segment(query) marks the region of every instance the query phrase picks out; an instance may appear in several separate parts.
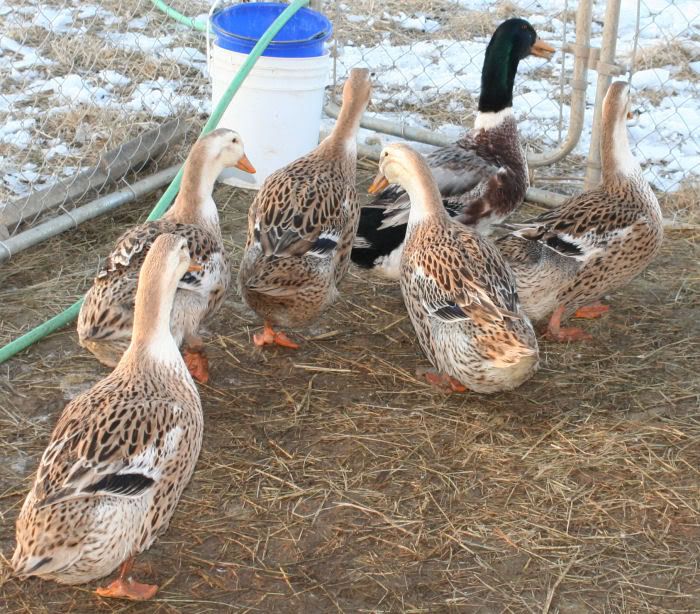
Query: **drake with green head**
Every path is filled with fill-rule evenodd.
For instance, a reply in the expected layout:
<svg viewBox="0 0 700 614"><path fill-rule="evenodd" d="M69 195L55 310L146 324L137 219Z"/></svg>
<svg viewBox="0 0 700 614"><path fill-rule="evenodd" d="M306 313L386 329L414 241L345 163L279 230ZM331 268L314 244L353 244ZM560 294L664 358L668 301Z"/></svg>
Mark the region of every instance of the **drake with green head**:
<svg viewBox="0 0 700 614"><path fill-rule="evenodd" d="M528 171L526 159L519 140L517 126L512 109L513 84L520 60L530 55L550 58L555 49L539 39L533 27L523 19L513 18L505 21L496 29L486 50L482 73L480 99L473 129L453 145L436 149L425 157L438 186L444 205L451 217L482 232L488 232L491 225L502 221L522 203L528 186ZM362 209L358 233L352 252L352 261L361 267L374 270L386 277L397 279L411 202L404 189L397 185L390 185L370 204Z"/></svg>

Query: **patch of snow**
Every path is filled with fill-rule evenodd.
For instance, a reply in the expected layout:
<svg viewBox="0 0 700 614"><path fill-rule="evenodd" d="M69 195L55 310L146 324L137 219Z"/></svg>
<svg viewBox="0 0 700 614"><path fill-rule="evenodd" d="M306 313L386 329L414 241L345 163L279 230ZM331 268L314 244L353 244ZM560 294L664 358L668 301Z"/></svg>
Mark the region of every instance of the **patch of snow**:
<svg viewBox="0 0 700 614"><path fill-rule="evenodd" d="M391 15L385 12L384 11L383 18L396 22L401 27L408 30L414 30L422 32L431 33L438 31L441 28L440 23L435 20L429 18L423 13L415 13L411 15L401 12L397 15Z"/></svg>
<svg viewBox="0 0 700 614"><path fill-rule="evenodd" d="M0 63L9 65L13 70L20 70L42 66L49 66L55 63L51 60L41 57L34 48L20 44L13 39L5 35L0 35L0 48L22 56L22 60L14 60L3 54L0 58Z"/></svg>
<svg viewBox="0 0 700 614"><path fill-rule="evenodd" d="M193 96L180 94L178 92L181 88L181 82L160 78L154 81L146 81L139 84L133 92L131 100L126 104L127 108L136 111L145 111L157 117L168 117L183 109L189 109L198 112L206 112L205 102Z"/></svg>
<svg viewBox="0 0 700 614"><path fill-rule="evenodd" d="M65 156L70 155L71 152L68 146L64 143L60 143L53 146L48 149L45 154L45 159L50 160L58 156Z"/></svg>
<svg viewBox="0 0 700 614"><path fill-rule="evenodd" d="M116 71L108 69L104 69L98 73L98 77L103 81L109 86L114 87L123 87L131 83L130 79L122 74Z"/></svg>
<svg viewBox="0 0 700 614"><path fill-rule="evenodd" d="M73 12L71 8L62 8L58 9L44 5L40 9L29 8L28 13L33 15L32 24L47 30L53 33L65 33L75 31L75 29L71 27L73 23Z"/></svg>
<svg viewBox="0 0 700 614"><path fill-rule="evenodd" d="M173 36L163 36L156 38L137 32L108 32L102 34L102 38L118 48L140 51L144 53L151 53L162 49L168 46L173 40Z"/></svg>
<svg viewBox="0 0 700 614"><path fill-rule="evenodd" d="M60 100L70 103L79 103L92 104L96 106L105 106L111 97L110 93L104 88L97 86L92 86L79 75L75 74L69 74L65 76L53 78L43 83L40 88L41 92L53 92Z"/></svg>
<svg viewBox="0 0 700 614"><path fill-rule="evenodd" d="M198 49L191 47L176 47L162 50L158 54L159 57L171 59L181 64L195 68L199 70L204 74L206 70L207 62L206 55Z"/></svg>

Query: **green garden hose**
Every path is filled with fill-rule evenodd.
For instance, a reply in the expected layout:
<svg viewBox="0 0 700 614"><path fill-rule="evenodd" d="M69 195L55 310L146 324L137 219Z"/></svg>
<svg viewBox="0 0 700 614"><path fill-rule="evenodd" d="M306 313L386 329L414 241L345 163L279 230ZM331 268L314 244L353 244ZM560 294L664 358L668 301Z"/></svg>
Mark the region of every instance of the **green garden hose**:
<svg viewBox="0 0 700 614"><path fill-rule="evenodd" d="M227 107L258 59L278 32L297 11L308 4L310 0L293 0L269 27L251 51L246 60L232 80L226 91L203 128L200 137L216 128ZM64 311L4 346L0 350L0 364L57 330L67 325L77 318L84 298L83 297ZM179 191L183 170L180 170L147 218L149 221L160 218L170 205ZM160 0L152 0L155 6L177 21L203 32L207 25L179 13Z"/></svg>
<svg viewBox="0 0 700 614"><path fill-rule="evenodd" d="M203 32L205 32L207 27L205 23L186 16L180 13L161 0L151 0L154 5L164 13L176 21L193 29ZM274 27L274 22L271 27Z"/></svg>

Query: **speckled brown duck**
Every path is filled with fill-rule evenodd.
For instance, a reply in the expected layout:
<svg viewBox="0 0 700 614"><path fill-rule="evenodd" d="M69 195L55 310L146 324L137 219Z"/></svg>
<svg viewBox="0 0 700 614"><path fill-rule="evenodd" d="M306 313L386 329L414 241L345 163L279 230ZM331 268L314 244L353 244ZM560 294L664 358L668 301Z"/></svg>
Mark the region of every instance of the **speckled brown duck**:
<svg viewBox="0 0 700 614"><path fill-rule="evenodd" d="M519 304L514 276L491 241L474 230L450 218L443 206L437 185L424 159L407 145L393 143L381 152L379 174L370 188L371 192L380 190L390 182L403 186L410 198L411 206L407 227L406 239L400 262L400 283L405 305L423 351L435 369L424 373L429 382L458 391L469 389L475 392L492 393L518 387L536 371L538 364L538 346L532 326Z"/></svg>
<svg viewBox="0 0 700 614"><path fill-rule="evenodd" d="M139 583L131 579L132 558L148 548L167 527L184 489L191 477L201 448L203 419L199 395L169 328L170 316L179 280L192 265L186 238L162 233L153 243L145 259L139 277L131 342L113 372L86 392L79 395L64 408L40 462L36 477L18 518L16 528L17 545L11 564L19 576L34 576L67 584L79 584L105 577L121 566L120 576L112 584L97 591L100 596L150 599L158 587Z"/></svg>
<svg viewBox="0 0 700 614"><path fill-rule="evenodd" d="M356 137L361 117L369 101L371 89L369 70L354 68L344 86L341 113L331 134L312 152L277 171L267 178L250 208L247 240L238 278L241 295L245 301L264 321L264 331L254 337L255 345L275 344L291 348L299 347L281 331L275 331L273 327L304 327L314 321L337 297L339 284L348 269L351 245L357 230L359 207L355 186L356 178Z"/></svg>
<svg viewBox="0 0 700 614"><path fill-rule="evenodd" d="M230 283L230 263L223 244L217 208L212 196L215 180L225 167L236 167L249 172L256 172L245 155L242 140L236 132L225 129L217 129L201 139L194 145L186 161L180 191L173 205L162 219L135 226L121 236L87 293L78 318L77 326L80 344L94 354L99 361L110 367L114 367L129 344L132 332L135 295L139 270L153 241L162 233L173 233L187 239L191 255L200 268L187 273L179 283L172 312L171 330L178 346L182 346L185 359L195 379L201 382L208 381L208 363L199 331L200 324L219 310Z"/></svg>
<svg viewBox="0 0 700 614"><path fill-rule="evenodd" d="M579 328L561 328L561 320L573 315L580 318L596 318L608 311L608 307L596 302L605 294L624 285L645 269L659 251L663 238L662 214L657 200L629 146L626 122L630 114L630 91L627 82L619 81L612 83L604 99L601 138L602 181L598 187L571 198L558 208L515 226L516 230L498 240L497 245L516 274L519 294L525 310L534 321L550 316L546 334L554 340L569 341L591 338Z"/></svg>

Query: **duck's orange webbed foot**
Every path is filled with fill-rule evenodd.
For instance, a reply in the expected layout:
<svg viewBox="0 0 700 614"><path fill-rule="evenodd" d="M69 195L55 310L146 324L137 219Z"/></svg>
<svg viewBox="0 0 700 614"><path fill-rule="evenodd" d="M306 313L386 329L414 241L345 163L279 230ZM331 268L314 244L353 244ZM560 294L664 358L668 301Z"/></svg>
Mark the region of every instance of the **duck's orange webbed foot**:
<svg viewBox="0 0 700 614"><path fill-rule="evenodd" d="M592 336L579 328L572 327L562 328L561 327L555 332L548 329L545 334L545 337L550 340L558 342L565 342L578 341L591 340Z"/></svg>
<svg viewBox="0 0 700 614"><path fill-rule="evenodd" d="M594 304L585 306L578 309L574 314L573 318L590 319L595 319L601 317L609 311L610 307L601 303L596 303Z"/></svg>
<svg viewBox="0 0 700 614"><path fill-rule="evenodd" d="M95 593L102 597L127 599L138 601L143 601L152 599L158 591L158 586L140 583L133 580L130 575L133 564L133 557L122 564L119 577L108 586L96 589Z"/></svg>
<svg viewBox="0 0 700 614"><path fill-rule="evenodd" d="M592 336L581 329L573 327L563 328L560 326L562 316L565 310L565 306L559 306L553 313L548 324L547 329L545 333L545 337L553 341L564 342L588 340L592 339Z"/></svg>
<svg viewBox="0 0 700 614"><path fill-rule="evenodd" d="M209 361L203 349L199 349L185 348L183 351L183 358L188 369L193 378L200 384L206 384L209 379Z"/></svg>
<svg viewBox="0 0 700 614"><path fill-rule="evenodd" d="M418 368L416 371L417 378L425 380L432 385L444 391L451 392L457 392L461 393L469 390L462 383L448 375L437 373L434 369Z"/></svg>
<svg viewBox="0 0 700 614"><path fill-rule="evenodd" d="M265 323L262 333L255 334L253 338L255 345L261 347L267 345L276 345L291 349L297 349L301 346L294 342L283 332L275 332L270 324Z"/></svg>

